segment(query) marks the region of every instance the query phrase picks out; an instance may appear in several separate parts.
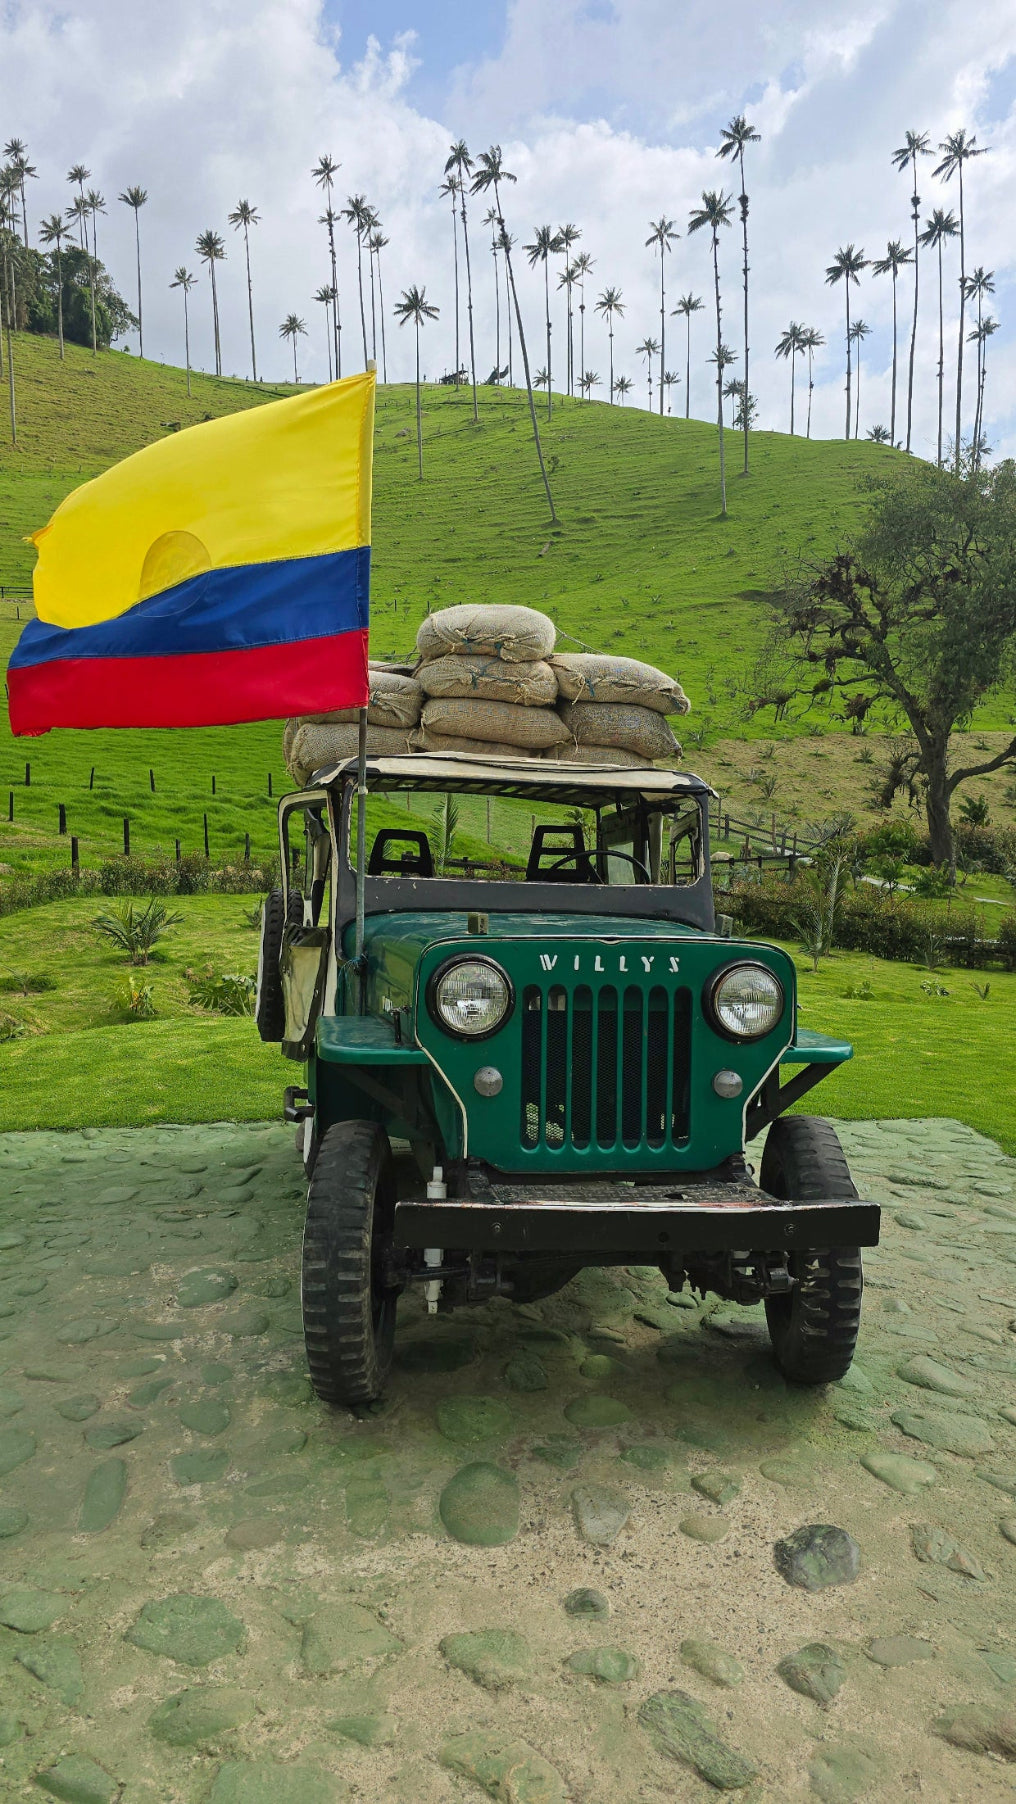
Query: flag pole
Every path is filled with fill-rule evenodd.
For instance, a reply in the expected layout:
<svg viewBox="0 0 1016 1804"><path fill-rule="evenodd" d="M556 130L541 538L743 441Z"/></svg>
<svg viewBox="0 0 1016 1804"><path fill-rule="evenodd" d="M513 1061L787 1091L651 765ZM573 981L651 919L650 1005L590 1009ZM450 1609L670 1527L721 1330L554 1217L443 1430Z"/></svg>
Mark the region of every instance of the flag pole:
<svg viewBox="0 0 1016 1804"><path fill-rule="evenodd" d="M361 1013L365 1012L366 987L365 955L366 810L367 787L366 782L367 707L360 707L358 715L357 788L357 848L356 893L355 958L360 980L359 1008ZM370 360L367 364L367 373L376 372L376 363Z"/></svg>

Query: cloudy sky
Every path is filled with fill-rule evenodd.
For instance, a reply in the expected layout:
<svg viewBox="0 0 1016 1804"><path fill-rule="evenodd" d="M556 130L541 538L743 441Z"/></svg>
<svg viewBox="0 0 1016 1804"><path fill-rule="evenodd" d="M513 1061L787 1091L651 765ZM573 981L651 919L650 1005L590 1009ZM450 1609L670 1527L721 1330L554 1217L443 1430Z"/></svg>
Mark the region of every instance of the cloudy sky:
<svg viewBox="0 0 1016 1804"><path fill-rule="evenodd" d="M646 404L645 362L635 346L659 330L659 264L644 244L650 221L667 214L682 234L667 259L668 308L690 290L707 302L693 330L692 413L708 417L711 280L708 234L687 235L688 213L706 186L737 192L733 171L715 155L721 125L743 110L762 136L749 158L753 381L763 427L787 428L790 372L772 350L791 319L816 327L827 340L816 367L814 433L843 433L843 288L826 286L825 271L838 247L852 241L871 259L910 234L909 178L895 173L890 157L908 129L928 131L932 145L962 126L991 150L966 171L967 264L996 272L986 397L986 431L995 450L1016 454L1016 236L1012 198L1016 168L1016 11L1011 0L602 0L478 0L460 9L438 0L5 0L0 0L0 138L23 137L39 173L29 190L33 220L70 200L66 169L83 160L108 201L98 248L128 298L133 296L133 217L115 196L133 182L149 190L141 220L147 355L182 362L182 308L167 284L182 261L200 276L192 297L193 357L212 365L210 295L193 243L203 227L222 231L230 254L219 275L226 373L249 371L242 244L226 221L241 196L262 216L252 241L259 364L265 376L284 376L288 357L277 326L293 310L307 321L300 375L327 376L323 307L311 297L329 275L321 197L309 174L323 151L340 162L335 204L363 192L380 213L388 240L383 272L387 307L409 283L424 285L441 318L425 330L425 370L433 377L455 364L451 215L439 192L449 141L464 136L473 152L499 141L518 182L505 193L508 228L525 243L539 223L575 222L593 263L589 303L609 284L621 288L626 312L616 325L615 370L634 379L633 401ZM889 420L892 284L864 272L851 307L871 328L862 356L861 431ZM933 451L936 426L937 305L935 264L923 262L914 446ZM470 211L479 367L485 375L494 362L493 262L478 200ZM339 238L345 369L361 363L354 237L345 225ZM725 340L739 347L739 228L721 240ZM953 244L945 257L946 421L953 419L958 258ZM519 257L522 304L539 363L543 286ZM935 181L931 156L921 166L922 221L934 207L958 209L957 183ZM412 340L388 315L389 377L412 374ZM589 306L585 362L607 383L607 335ZM680 321L668 319L667 365L684 370ZM899 290L901 361L913 294L904 271ZM564 308L555 296L554 372L563 371ZM672 391L672 409L684 413L684 382Z"/></svg>

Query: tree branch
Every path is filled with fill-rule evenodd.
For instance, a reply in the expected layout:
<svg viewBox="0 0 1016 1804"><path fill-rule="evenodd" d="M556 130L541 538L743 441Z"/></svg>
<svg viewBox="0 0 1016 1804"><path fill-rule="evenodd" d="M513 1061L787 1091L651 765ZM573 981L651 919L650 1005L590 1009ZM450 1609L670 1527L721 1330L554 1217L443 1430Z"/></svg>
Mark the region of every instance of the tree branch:
<svg viewBox="0 0 1016 1804"><path fill-rule="evenodd" d="M1016 761L1016 737L996 756L990 760L974 766L964 767L950 774L948 785L950 796L960 784L974 777L982 776L1000 768L1008 763Z"/></svg>

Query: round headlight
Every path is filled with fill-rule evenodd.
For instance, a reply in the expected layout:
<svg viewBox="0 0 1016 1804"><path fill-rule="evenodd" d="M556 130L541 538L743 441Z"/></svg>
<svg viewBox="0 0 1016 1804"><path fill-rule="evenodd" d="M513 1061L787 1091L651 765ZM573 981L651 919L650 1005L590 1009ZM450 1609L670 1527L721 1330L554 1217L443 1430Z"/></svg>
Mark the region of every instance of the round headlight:
<svg viewBox="0 0 1016 1804"><path fill-rule="evenodd" d="M743 1041L757 1040L770 1032L779 1023L784 1007L784 992L781 983L769 969L761 964L744 963L730 966L717 977L709 996L709 1010L715 1026L728 1037Z"/></svg>
<svg viewBox="0 0 1016 1804"><path fill-rule="evenodd" d="M432 1011L439 1023L451 1033L461 1037L478 1038L491 1034L503 1023L511 1008L512 992L508 979L498 966L485 960L469 959L453 963L438 974L431 993Z"/></svg>

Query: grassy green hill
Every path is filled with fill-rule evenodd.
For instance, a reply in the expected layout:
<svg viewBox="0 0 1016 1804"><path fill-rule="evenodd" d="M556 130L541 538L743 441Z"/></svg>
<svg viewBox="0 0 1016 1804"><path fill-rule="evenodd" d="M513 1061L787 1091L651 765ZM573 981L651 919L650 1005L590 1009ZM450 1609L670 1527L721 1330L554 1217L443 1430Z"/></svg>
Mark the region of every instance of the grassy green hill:
<svg viewBox="0 0 1016 1804"><path fill-rule="evenodd" d="M549 611L561 631L590 646L647 657L679 675L695 704L684 734L688 757L716 779L732 807L758 801L732 764L711 771L709 747L726 756L716 740L772 735L772 719L747 720L736 686L765 627L764 599L789 559L827 552L858 517L858 480L896 455L870 443L813 442L760 432L753 437L753 475L729 477L729 518L719 518L715 427L602 404L555 400L553 419L541 427L561 524L551 531L533 454L525 397L516 391L482 390L478 426L467 393L432 386L424 392L425 481L417 480L413 389L396 385L379 391L376 435L372 646L376 655L408 652L426 609L477 599L524 602ZM15 818L0 857L17 862L66 856L52 838L61 801L85 854L119 846L122 815L131 816L133 848L201 848L205 811L214 855L237 856L249 831L259 854L272 844L274 805L267 793L286 785L276 724L189 732L55 733L34 741L13 741L0 719L0 820L13 789ZM61 365L54 341L24 334L15 340L20 444L0 458L0 586L28 589L34 552L23 539L77 483L170 430L293 392L194 374L188 397L183 372L114 352L98 356L71 345ZM0 656L6 661L26 608L16 601L0 599ZM1002 727L1008 710L1000 707L977 722L985 729ZM785 783L774 806L801 815ZM804 808L805 816L832 812L831 804ZM24 788L25 760L31 761L31 788Z"/></svg>

